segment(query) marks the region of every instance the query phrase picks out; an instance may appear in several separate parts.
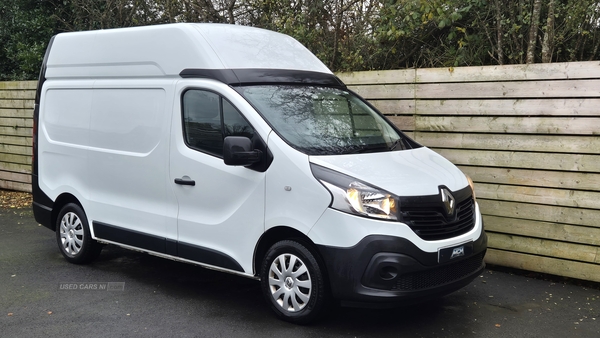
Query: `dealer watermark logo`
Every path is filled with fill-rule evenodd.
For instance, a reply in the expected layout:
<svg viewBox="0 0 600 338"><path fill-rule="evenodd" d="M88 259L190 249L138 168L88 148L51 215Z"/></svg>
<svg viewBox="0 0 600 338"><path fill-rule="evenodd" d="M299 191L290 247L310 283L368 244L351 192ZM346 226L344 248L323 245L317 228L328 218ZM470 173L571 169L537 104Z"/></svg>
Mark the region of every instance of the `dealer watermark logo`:
<svg viewBox="0 0 600 338"><path fill-rule="evenodd" d="M459 246L461 247L454 248L451 255L450 259L455 259L453 258L464 256L465 254L465 250L464 246Z"/></svg>
<svg viewBox="0 0 600 338"><path fill-rule="evenodd" d="M125 287L125 282L84 282L76 283L70 282L68 283L59 283L58 289L61 291L113 291L111 292L120 291L124 291Z"/></svg>
<svg viewBox="0 0 600 338"><path fill-rule="evenodd" d="M441 188L440 193L441 191L441 198L445 208L448 215L452 215L454 213L455 207L455 198L447 188Z"/></svg>

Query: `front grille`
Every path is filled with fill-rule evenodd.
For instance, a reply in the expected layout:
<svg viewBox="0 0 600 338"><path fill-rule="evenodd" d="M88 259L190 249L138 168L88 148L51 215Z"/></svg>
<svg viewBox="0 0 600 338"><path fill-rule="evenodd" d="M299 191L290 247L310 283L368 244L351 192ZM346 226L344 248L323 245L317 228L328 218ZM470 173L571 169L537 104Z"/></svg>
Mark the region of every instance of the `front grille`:
<svg viewBox="0 0 600 338"><path fill-rule="evenodd" d="M408 291L415 291L427 289L439 286L460 280L472 274L482 267L485 251L472 257L456 263L433 269L400 276L391 290Z"/></svg>
<svg viewBox="0 0 600 338"><path fill-rule="evenodd" d="M475 204L469 187L453 193L456 199L456 210L453 216L448 217L441 201L441 197L438 195L419 197L414 199L408 198L400 202L402 221L408 225L420 238L431 241L436 240L440 240L455 237L463 234L473 229L475 222Z"/></svg>

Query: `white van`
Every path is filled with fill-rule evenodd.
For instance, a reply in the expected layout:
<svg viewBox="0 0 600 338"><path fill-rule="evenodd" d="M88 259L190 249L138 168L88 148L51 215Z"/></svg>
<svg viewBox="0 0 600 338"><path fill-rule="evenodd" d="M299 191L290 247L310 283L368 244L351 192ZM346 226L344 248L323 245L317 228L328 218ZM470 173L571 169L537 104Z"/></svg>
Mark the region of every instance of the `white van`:
<svg viewBox="0 0 600 338"><path fill-rule="evenodd" d="M111 244L260 280L265 297L280 318L302 324L314 320L333 299L348 305L395 305L447 294L468 284L483 270L487 239L471 181L450 162L407 137L373 107L351 91L305 47L289 36L257 28L214 24L172 24L155 26L58 34L51 40L42 66L34 113L33 209L37 222L56 232L57 245L69 263L88 263L98 256L103 244Z"/></svg>

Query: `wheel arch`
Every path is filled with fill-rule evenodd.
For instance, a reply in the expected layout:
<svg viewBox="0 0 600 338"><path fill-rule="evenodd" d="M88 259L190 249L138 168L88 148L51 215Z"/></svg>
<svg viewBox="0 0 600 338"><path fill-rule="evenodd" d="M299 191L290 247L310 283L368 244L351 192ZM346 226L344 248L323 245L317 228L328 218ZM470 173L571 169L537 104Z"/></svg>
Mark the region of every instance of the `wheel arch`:
<svg viewBox="0 0 600 338"><path fill-rule="evenodd" d="M54 203L52 211L51 218L52 230L56 231L57 219L60 212L66 204L72 203L76 204L80 207L85 211L82 205L78 199L73 195L69 193L63 193L57 197Z"/></svg>
<svg viewBox="0 0 600 338"><path fill-rule="evenodd" d="M287 226L277 226L268 230L262 235L257 244L255 249L253 263L254 275L259 277L261 263L269 248L276 243L283 240L294 240L307 247L317 259L323 268L325 268L322 258L319 251L314 243L308 236L297 230Z"/></svg>

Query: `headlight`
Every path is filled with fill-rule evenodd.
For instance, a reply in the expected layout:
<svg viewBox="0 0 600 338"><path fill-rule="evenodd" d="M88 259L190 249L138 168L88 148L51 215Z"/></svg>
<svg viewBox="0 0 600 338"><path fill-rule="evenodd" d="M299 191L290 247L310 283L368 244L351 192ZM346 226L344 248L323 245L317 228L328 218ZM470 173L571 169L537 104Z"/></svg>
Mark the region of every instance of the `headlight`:
<svg viewBox="0 0 600 338"><path fill-rule="evenodd" d="M474 183L470 177L469 176L465 174L466 177L468 181L468 183L472 190L472 194L474 201L476 198L474 184Z"/></svg>
<svg viewBox="0 0 600 338"><path fill-rule="evenodd" d="M311 164L311 169L314 175L331 193L333 197L331 208L344 212L369 217L388 220L397 220L398 208L398 197L378 188L371 186L361 181L330 169L313 164Z"/></svg>

